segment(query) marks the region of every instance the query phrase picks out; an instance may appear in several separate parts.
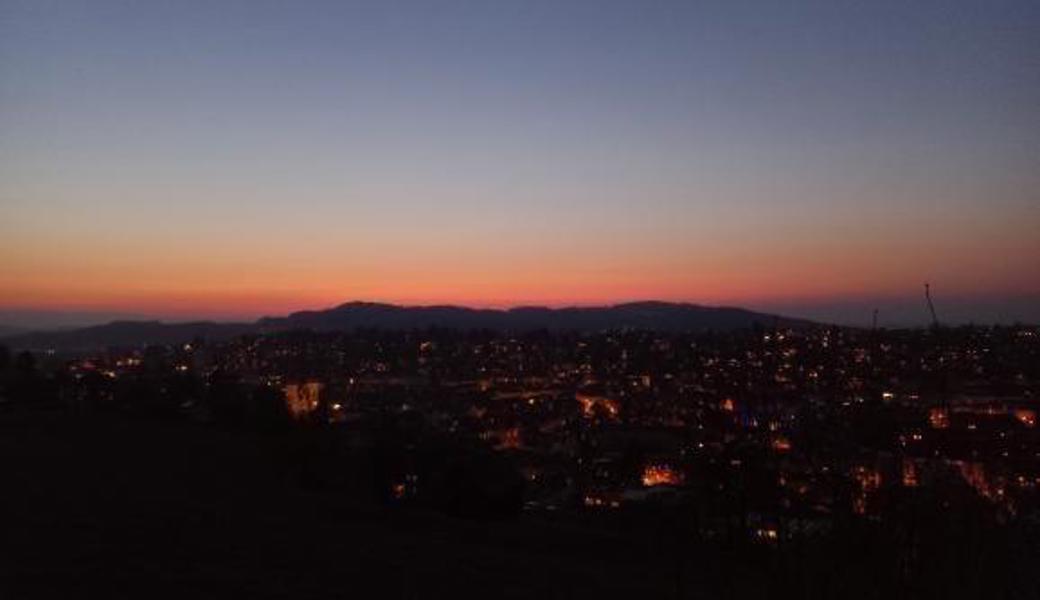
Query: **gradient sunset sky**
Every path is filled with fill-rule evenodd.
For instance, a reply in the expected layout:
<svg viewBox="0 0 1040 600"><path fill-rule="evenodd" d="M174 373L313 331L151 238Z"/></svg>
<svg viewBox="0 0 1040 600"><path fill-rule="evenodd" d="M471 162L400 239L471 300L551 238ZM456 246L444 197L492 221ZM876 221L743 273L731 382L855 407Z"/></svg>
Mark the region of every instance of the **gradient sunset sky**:
<svg viewBox="0 0 1040 600"><path fill-rule="evenodd" d="M1040 2L1026 1L613 2L523 1L423 2L93 1L6 0L0 4L0 310L103 311L173 318L239 318L328 306L353 299L488 306L598 304L645 298L736 305L851 323L867 322L872 307L881 307L883 323L924 322L923 281L932 283L941 317L954 321L1040 320Z"/></svg>

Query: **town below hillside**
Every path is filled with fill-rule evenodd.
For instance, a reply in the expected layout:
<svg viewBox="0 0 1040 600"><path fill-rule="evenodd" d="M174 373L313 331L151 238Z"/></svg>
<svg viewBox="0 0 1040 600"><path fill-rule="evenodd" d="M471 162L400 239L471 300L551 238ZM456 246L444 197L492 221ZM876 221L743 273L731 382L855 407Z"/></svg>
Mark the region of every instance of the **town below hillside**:
<svg viewBox="0 0 1040 600"><path fill-rule="evenodd" d="M173 596L203 587L218 593L249 589L251 596L338 597L348 579L402 598L469 594L624 597L971 598L1033 598L1040 587L1034 564L1040 552L1040 329L1033 327L969 327L903 331L758 325L729 331L675 332L640 329L506 332L431 328L336 331L289 330L70 354L0 350L0 436L7 491L0 501L9 523L0 587L30 598L33 590L149 593L167 574L182 587L156 591Z"/></svg>

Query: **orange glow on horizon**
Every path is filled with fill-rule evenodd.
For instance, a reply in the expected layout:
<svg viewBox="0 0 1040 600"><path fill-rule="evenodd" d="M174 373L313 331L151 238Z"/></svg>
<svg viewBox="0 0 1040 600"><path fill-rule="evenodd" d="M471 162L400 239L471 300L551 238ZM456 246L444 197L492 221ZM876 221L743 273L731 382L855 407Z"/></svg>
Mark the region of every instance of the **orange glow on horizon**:
<svg viewBox="0 0 1040 600"><path fill-rule="evenodd" d="M302 229L261 227L239 230L212 220L189 236L166 230L88 228L79 230L12 228L0 240L0 308L113 311L174 317L246 318L330 307L356 300L412 305L448 304L482 307L600 305L645 300L750 307L781 303L792 305L835 300L916 296L926 277L943 297L989 294L1040 294L1035 281L1020 274L1035 271L1038 245L1031 238L990 236L973 243L898 237L892 232L878 239L880 228L848 230L823 227L807 232L721 224L694 236L682 223L660 225L661 232L591 221L559 228L493 222L459 231L412 223L401 227L373 226L334 234L329 223L308 221Z"/></svg>
<svg viewBox="0 0 1040 600"><path fill-rule="evenodd" d="M905 274L880 267L851 268L838 259L816 264L794 261L735 265L732 260L710 257L684 261L656 261L644 255L621 260L596 262L587 257L562 256L554 262L543 256L496 262L438 262L432 259L372 261L368 264L337 265L330 257L321 262L287 259L260 265L259 258L243 264L227 256L204 260L192 256L171 264L168 259L151 264L149 255L128 252L121 263L109 257L82 256L69 248L68 255L13 262L0 275L0 309L113 311L174 317L245 318L327 308L355 300L410 305L452 304L481 308L507 308L526 305L563 306L603 305L646 300L685 302L707 305L752 307L774 303L803 304L858 298L892 298L917 293L921 283L917 272ZM1015 285L1000 284L1004 275L981 271L969 281L943 279L940 289L945 296L972 294L984 283L992 293L1037 293L1020 277Z"/></svg>
<svg viewBox="0 0 1040 600"><path fill-rule="evenodd" d="M575 306L601 306L653 300L715 306L751 308L764 303L811 304L825 302L839 302L857 297L851 294L819 295L797 294L785 295L709 293L689 294L659 292L601 293L509 294L505 291L492 295L480 295L476 289L470 293L448 294L432 290L426 294L411 290L387 290L376 293L348 290L341 293L299 290L295 291L173 290L168 292L140 290L27 291L0 288L0 310L91 311L149 315L160 315L166 318L200 318L233 319L283 315L298 311L327 309L353 301L393 304L407 306L453 305L481 309L506 309L524 306L544 306L552 308ZM885 298L897 298L894 293Z"/></svg>

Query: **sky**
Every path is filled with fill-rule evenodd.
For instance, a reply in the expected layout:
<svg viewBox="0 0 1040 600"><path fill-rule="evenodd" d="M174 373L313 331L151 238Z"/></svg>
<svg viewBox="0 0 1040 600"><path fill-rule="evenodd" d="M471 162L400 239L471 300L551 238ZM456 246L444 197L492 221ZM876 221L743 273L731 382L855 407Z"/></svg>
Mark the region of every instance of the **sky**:
<svg viewBox="0 0 1040 600"><path fill-rule="evenodd" d="M884 325L926 322L923 282L931 282L941 319L952 321L1040 321L1040 3L1030 0L703 2L538 1L305 2L4 0L0 5L0 313L134 314L173 319L240 319L361 300L489 306L598 304L653 299L739 306L854 324L868 322L875 306Z"/></svg>

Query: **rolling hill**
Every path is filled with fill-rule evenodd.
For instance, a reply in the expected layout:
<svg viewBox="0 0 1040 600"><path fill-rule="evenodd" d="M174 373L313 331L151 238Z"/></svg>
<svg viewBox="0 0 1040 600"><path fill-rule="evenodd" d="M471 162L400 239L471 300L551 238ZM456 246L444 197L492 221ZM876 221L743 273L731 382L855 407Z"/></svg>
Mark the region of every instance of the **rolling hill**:
<svg viewBox="0 0 1040 600"><path fill-rule="evenodd" d="M264 317L252 323L221 323L205 321L186 323L165 323L158 321L122 321L72 330L24 333L2 337L0 342L17 349L69 351L185 342L199 337L211 340L222 340L249 333L271 333L290 330L349 331L361 328L399 330L437 328L472 330L527 331L540 329L590 331L617 329L641 329L673 332L744 329L756 325L801 327L812 326L813 322L729 307L711 307L684 303L640 302L598 307L572 307L555 309L544 307L522 307L505 310L477 309L455 306L403 306L381 303L351 302L325 310L296 312L282 317Z"/></svg>

